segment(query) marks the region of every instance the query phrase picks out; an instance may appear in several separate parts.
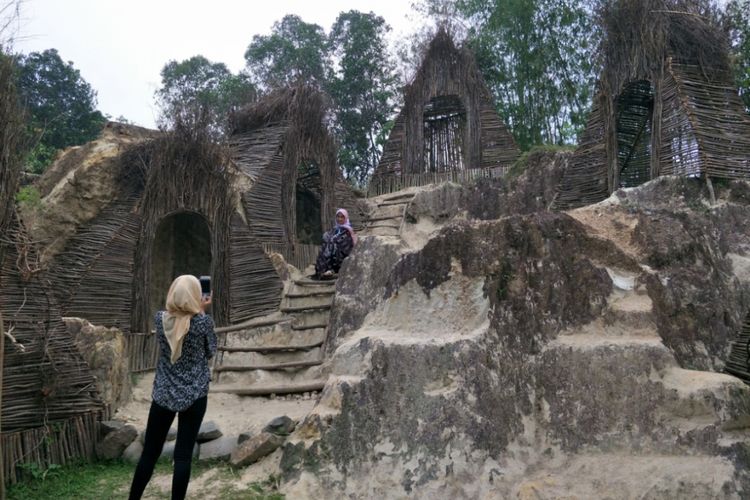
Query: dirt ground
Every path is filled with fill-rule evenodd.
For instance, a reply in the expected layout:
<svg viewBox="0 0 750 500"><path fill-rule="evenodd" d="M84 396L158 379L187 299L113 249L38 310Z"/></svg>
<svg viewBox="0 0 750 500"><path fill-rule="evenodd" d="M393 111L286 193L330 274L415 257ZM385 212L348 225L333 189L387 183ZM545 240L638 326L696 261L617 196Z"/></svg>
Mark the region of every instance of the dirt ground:
<svg viewBox="0 0 750 500"><path fill-rule="evenodd" d="M207 411L204 421L213 420L225 436L237 436L243 432L257 433L273 418L285 415L295 420L299 420L309 413L316 401L309 395L278 397L274 399L264 398L244 397L228 394L209 393ZM229 467L213 469L197 474L193 474L188 492L188 498L217 499L233 497L232 491L241 490L248 487L251 483L272 481L278 469L280 450L250 467L242 470L238 475L229 471ZM133 396L131 402L117 410L113 418L131 423L140 431L145 429L149 409L151 402L151 392L154 375L150 373L139 376L133 388ZM171 474L156 474L151 480L143 498L149 499L166 498L171 488Z"/></svg>

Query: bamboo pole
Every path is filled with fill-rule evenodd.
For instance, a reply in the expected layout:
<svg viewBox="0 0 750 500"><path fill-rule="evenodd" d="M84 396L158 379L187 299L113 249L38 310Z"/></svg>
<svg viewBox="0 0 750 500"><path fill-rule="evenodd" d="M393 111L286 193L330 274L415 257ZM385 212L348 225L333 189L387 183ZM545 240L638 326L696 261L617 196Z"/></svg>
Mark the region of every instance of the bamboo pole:
<svg viewBox="0 0 750 500"><path fill-rule="evenodd" d="M0 309L0 436L2 436L2 417L1 413L2 403L2 389L3 381L4 359L4 351L5 335L2 315L2 311ZM0 500L5 500L6 496L5 487L5 477L4 473L5 465L5 453L2 445L2 441L0 439Z"/></svg>

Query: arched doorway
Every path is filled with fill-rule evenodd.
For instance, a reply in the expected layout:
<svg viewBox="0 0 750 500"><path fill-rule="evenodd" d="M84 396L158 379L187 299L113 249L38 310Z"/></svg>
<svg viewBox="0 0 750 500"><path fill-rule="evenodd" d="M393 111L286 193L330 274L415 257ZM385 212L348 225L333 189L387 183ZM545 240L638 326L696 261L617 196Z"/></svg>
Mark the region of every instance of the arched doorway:
<svg viewBox="0 0 750 500"><path fill-rule="evenodd" d="M295 197L296 201L296 223L295 234L297 243L318 245L321 241L323 233L321 222L322 189L321 184L320 170L318 164L314 161L303 161L298 168Z"/></svg>
<svg viewBox="0 0 750 500"><path fill-rule="evenodd" d="M651 153L652 117L654 98L654 90L650 82L645 79L628 83L617 99L617 120L616 124L617 138L617 157L619 172L619 187L632 187L637 186L649 180L651 175Z"/></svg>
<svg viewBox="0 0 750 500"><path fill-rule="evenodd" d="M184 211L171 214L164 217L159 223L153 240L150 276L151 288L151 311L156 311L164 308L164 302L170 285L174 278L183 274L190 274L198 276L211 274L211 233L206 219L201 215L195 212Z"/></svg>
<svg viewBox="0 0 750 500"><path fill-rule="evenodd" d="M463 103L458 95L443 95L434 97L425 105L423 117L424 127L424 155L425 161L424 172L435 173L464 170L463 157L463 146L466 123L466 110Z"/></svg>

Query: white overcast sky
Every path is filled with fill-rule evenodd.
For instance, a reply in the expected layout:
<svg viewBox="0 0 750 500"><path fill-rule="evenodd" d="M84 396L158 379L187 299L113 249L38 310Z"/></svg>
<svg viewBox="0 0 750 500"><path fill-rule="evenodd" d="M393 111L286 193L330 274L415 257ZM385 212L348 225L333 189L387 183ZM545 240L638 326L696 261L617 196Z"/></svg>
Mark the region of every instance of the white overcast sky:
<svg viewBox="0 0 750 500"><path fill-rule="evenodd" d="M234 73L244 67L244 52L255 34L269 35L273 23L287 14L298 14L305 22L319 24L327 32L340 12L354 9L379 14L393 29L392 37L408 33L416 20L409 0L223 0L24 0L21 6L21 18L14 46L15 50L25 53L53 48L58 50L63 60L71 61L97 92L99 110L114 117L122 116L139 125L153 127L157 115L153 95L160 83L160 70L168 60L181 60L200 54L215 62L224 62Z"/></svg>

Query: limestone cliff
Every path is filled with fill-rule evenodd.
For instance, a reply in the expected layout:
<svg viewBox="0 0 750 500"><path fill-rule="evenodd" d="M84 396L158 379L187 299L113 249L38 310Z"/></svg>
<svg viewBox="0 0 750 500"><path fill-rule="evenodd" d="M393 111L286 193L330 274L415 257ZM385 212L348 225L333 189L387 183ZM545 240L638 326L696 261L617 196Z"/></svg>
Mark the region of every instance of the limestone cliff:
<svg viewBox="0 0 750 500"><path fill-rule="evenodd" d="M737 181L720 187L718 203L708 205L698 179L661 178L640 187L619 191L602 203L566 213L544 212L549 194L525 197L523 186L486 181L467 187L445 185L419 192L407 210L404 238L364 237L340 273L331 320L328 350L330 377L318 403L284 447L281 462L285 491L293 498L742 498L750 495L749 453L750 389L737 378L721 373L729 348L750 308L750 185Z"/></svg>

